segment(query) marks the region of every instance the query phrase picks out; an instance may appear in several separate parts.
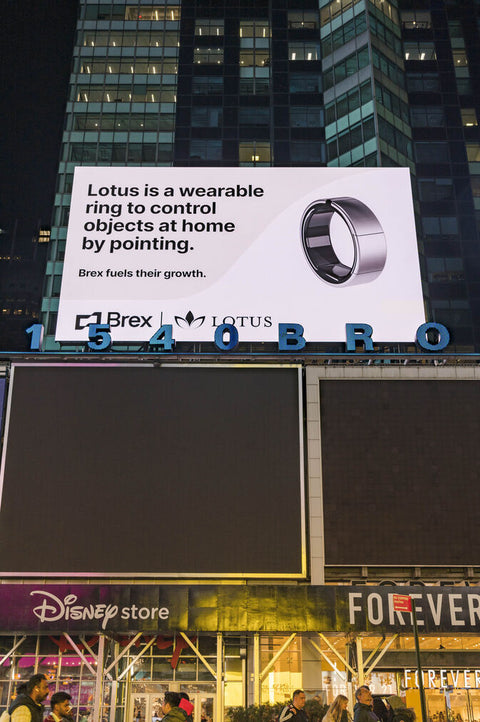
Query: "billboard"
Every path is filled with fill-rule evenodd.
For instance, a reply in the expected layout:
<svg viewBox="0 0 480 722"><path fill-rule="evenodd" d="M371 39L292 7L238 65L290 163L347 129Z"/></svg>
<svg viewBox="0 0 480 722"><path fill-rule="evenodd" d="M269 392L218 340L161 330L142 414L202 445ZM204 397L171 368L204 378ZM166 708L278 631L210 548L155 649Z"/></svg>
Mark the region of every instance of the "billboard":
<svg viewBox="0 0 480 722"><path fill-rule="evenodd" d="M15 365L10 386L1 473L0 534L0 573L4 576L46 575L101 576L277 577L302 578L306 573L302 409L299 368L291 366L198 367Z"/></svg>
<svg viewBox="0 0 480 722"><path fill-rule="evenodd" d="M409 172L406 168L129 168L79 167L75 171L56 334L57 341L71 342L87 340L89 324L109 324L113 342L147 342L161 326L171 325L174 339L180 341L213 341L215 328L225 323L236 325L241 341L278 341L278 323L302 324L306 341L345 341L345 323L366 322L374 327L376 341L413 341L417 327L425 321Z"/></svg>
<svg viewBox="0 0 480 722"><path fill-rule="evenodd" d="M480 382L472 379L361 379L345 378L320 380L321 450L325 551L325 565L428 566L473 566L478 564L480 549L477 532L480 491L478 472L480 465Z"/></svg>

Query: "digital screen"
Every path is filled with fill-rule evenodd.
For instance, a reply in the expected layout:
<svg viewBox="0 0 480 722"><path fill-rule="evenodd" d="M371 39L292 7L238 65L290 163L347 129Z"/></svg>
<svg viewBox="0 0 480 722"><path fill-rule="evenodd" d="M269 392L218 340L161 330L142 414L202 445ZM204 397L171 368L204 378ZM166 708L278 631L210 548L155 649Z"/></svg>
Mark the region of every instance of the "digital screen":
<svg viewBox="0 0 480 722"><path fill-rule="evenodd" d="M330 565L477 565L479 557L478 527L480 448L480 385L477 381L407 380L321 380L320 385L321 431L325 547L325 564Z"/></svg>
<svg viewBox="0 0 480 722"><path fill-rule="evenodd" d="M0 509L0 573L7 575L43 574L153 576L305 576L305 559L303 455L298 367L239 367L40 366L16 365L11 384L2 465L3 484Z"/></svg>
<svg viewBox="0 0 480 722"><path fill-rule="evenodd" d="M345 341L345 324L350 322L371 324L375 342L414 341L416 330L425 320L409 168L210 168L82 167L75 169L55 340L74 343L87 340L89 324L109 324L112 342L148 342L162 325L170 325L176 342L213 342L215 329L222 324L236 325L240 342L277 342L279 323L301 324L307 342Z"/></svg>

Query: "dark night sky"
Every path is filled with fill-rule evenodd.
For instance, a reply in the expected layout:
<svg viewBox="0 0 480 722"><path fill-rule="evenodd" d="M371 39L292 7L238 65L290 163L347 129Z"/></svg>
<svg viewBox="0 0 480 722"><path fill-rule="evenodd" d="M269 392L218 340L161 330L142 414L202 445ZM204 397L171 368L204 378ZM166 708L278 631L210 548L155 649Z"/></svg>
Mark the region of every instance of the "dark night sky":
<svg viewBox="0 0 480 722"><path fill-rule="evenodd" d="M2 6L4 11L0 25L0 84L1 92L0 131L0 228L12 232L16 218L18 221L17 241L30 240L39 220L46 225L50 224L68 83L77 11L78 0L3 0Z"/></svg>

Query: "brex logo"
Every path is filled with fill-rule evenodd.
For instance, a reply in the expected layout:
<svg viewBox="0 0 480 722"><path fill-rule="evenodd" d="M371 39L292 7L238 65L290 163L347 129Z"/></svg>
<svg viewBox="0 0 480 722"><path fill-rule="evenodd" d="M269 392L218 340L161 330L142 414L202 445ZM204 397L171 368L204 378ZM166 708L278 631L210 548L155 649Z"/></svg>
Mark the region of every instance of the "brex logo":
<svg viewBox="0 0 480 722"><path fill-rule="evenodd" d="M147 327L152 328L151 320L153 316L133 315L125 315L115 311L110 311L105 314L105 323L109 324L110 328L124 327L140 328ZM86 328L91 324L100 324L104 315L99 311L87 315L77 314L75 322L75 330L81 330Z"/></svg>

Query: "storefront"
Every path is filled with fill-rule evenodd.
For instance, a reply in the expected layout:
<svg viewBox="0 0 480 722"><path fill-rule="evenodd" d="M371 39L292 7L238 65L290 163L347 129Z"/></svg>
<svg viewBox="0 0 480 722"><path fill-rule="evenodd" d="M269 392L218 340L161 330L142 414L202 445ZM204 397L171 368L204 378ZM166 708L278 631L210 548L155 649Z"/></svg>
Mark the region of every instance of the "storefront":
<svg viewBox="0 0 480 722"><path fill-rule="evenodd" d="M419 697L410 613L394 611L391 602L392 588L382 587L235 584L221 585L91 585L0 584L0 705L5 708L14 694L16 685L38 671L47 675L52 692L62 689L73 695L77 722L158 722L161 698L166 690L187 692L195 704L194 722L224 722L230 708L253 704L284 703L296 687L303 687L309 697L327 705L341 692L351 698L355 687L367 682L375 695L399 694L419 713ZM474 588L425 587L416 592L424 685L426 689L429 718L434 722L473 722L480 719L480 596Z"/></svg>

